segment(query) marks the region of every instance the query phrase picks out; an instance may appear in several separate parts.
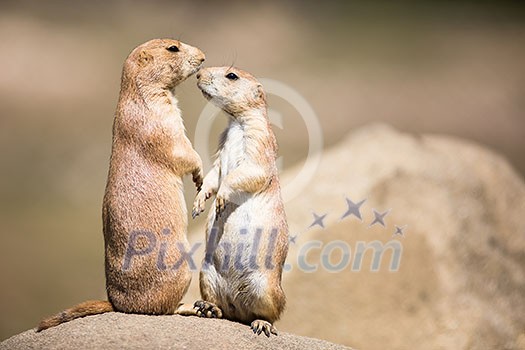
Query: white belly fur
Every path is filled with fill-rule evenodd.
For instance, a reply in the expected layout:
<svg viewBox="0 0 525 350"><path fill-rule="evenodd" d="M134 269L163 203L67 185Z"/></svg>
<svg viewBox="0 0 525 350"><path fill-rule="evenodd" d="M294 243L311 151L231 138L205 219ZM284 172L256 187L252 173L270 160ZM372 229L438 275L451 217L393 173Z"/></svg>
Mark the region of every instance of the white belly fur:
<svg viewBox="0 0 525 350"><path fill-rule="evenodd" d="M223 308L229 308L233 305L232 309L223 311L235 314L239 319L248 316L237 314L247 308L238 304L254 303L259 298L263 298L267 295L268 279L269 274L275 273L276 266L271 270L265 270L265 263L266 256L254 256L254 252L262 251L266 254L267 249L260 249L270 245L272 231L282 226L277 222L283 218L276 218L275 214L282 205L280 197L263 191L255 194L249 193L236 194L230 201L239 204L231 211L227 210L216 220L215 210L211 209L208 219L208 226L207 239L212 235L216 236L213 260L204 263L203 271ZM227 138L220 156L220 166L219 183L244 160L245 156L244 132L239 124L231 123L229 129ZM213 228L218 228L219 232L211 233ZM229 254L229 264L224 260ZM211 208L215 208L214 200ZM275 231L273 235L279 234Z"/></svg>

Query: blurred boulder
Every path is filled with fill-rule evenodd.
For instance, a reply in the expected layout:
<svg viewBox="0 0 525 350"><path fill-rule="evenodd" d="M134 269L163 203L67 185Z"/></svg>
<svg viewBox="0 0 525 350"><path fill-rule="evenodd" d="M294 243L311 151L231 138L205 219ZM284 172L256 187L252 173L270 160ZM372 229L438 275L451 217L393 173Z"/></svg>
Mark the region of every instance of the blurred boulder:
<svg viewBox="0 0 525 350"><path fill-rule="evenodd" d="M366 349L525 349L525 186L522 179L503 157L482 146L448 136L430 135L417 136L403 133L384 125L372 125L356 130L337 146L324 152L314 178L299 196L286 204L292 239L288 262L290 271L284 274L284 288L288 298L287 309L278 327L287 331ZM283 175L283 186L291 182L299 167ZM376 272L373 267L375 255L381 259ZM377 221L376 214L383 217Z"/></svg>

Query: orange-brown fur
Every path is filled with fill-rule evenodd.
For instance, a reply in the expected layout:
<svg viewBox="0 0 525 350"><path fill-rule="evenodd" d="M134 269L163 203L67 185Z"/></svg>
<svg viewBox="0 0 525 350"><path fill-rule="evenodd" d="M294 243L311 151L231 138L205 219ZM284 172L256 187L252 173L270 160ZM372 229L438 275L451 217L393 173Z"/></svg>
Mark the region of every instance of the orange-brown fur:
<svg viewBox="0 0 525 350"><path fill-rule="evenodd" d="M41 331L48 328L70 321L74 319L88 315L92 315L114 311L113 306L107 301L86 301L64 311L51 317L41 321L36 331Z"/></svg>
<svg viewBox="0 0 525 350"><path fill-rule="evenodd" d="M176 268L171 268L181 257L178 244L188 251L190 247L186 237L187 225L187 211L182 190L182 176L192 174L196 186L200 188L202 181L202 162L186 136L181 116L174 93L174 88L199 69L205 57L200 50L175 40L165 39L155 39L140 45L132 51L126 60L123 69L120 95L114 121L112 150L107 184L103 204L103 228L105 243L105 257L106 287L109 301L97 301L83 303L41 322L38 331L78 317L112 311L147 314L174 314L191 281L191 273L186 261ZM131 233L140 231L149 231L155 239L156 247L150 254L134 257L127 269L123 266ZM159 268L159 247L162 242L166 244L162 262L167 268ZM137 250L143 249L148 243L144 238L135 242ZM166 49L174 46L179 50L175 52Z"/></svg>

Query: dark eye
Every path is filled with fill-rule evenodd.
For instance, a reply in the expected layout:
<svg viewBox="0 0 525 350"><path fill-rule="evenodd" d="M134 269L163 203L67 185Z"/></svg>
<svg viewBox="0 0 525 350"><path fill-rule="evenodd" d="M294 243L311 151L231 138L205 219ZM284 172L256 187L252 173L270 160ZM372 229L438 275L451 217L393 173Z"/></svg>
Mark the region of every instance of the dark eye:
<svg viewBox="0 0 525 350"><path fill-rule="evenodd" d="M173 45L168 47L167 46L167 50L171 52L179 52L179 48L177 46Z"/></svg>
<svg viewBox="0 0 525 350"><path fill-rule="evenodd" d="M237 74L232 73L228 73L226 76L227 79L232 80L236 80L240 78L236 75Z"/></svg>

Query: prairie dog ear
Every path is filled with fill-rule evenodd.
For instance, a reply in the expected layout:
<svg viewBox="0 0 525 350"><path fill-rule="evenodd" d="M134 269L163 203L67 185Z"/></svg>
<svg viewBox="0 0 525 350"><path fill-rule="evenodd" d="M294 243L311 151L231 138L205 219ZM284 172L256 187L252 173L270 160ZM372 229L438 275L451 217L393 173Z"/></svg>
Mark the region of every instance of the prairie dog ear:
<svg viewBox="0 0 525 350"><path fill-rule="evenodd" d="M255 99L261 99L265 100L265 95L263 87L261 84L257 84L256 88L254 90L253 94Z"/></svg>
<svg viewBox="0 0 525 350"><path fill-rule="evenodd" d="M153 57L151 54L144 50L145 51L141 51L139 57L138 62L140 66L144 66L150 62L153 61Z"/></svg>

